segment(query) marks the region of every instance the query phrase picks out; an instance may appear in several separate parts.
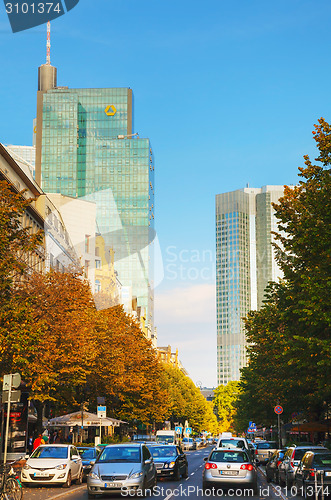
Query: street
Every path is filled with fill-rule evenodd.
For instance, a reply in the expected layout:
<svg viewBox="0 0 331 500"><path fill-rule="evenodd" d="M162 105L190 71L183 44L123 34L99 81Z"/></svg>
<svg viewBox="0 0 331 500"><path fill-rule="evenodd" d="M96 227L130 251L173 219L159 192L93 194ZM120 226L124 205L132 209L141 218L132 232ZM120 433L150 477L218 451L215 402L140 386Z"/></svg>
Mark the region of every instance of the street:
<svg viewBox="0 0 331 500"><path fill-rule="evenodd" d="M203 458L208 455L212 447L208 447L194 451L188 451L187 455L189 466L189 478L178 481L159 479L157 488L151 496L163 500L171 500L177 497L195 499L203 496L202 487L202 470L204 466ZM60 487L24 487L24 500L58 500L62 499L73 500L87 500L88 496L87 493L86 482L82 485L72 485L70 489L64 489ZM267 483L263 473L263 469L259 467L258 480L258 495L252 498L261 500L268 499L284 499L287 497L281 491L279 487L275 487ZM224 490L223 496L232 498L236 500L243 496L248 496L237 491L229 489L228 491ZM117 498L113 495L108 495L108 498ZM106 494L101 498L107 498ZM125 497L124 493L121 498Z"/></svg>

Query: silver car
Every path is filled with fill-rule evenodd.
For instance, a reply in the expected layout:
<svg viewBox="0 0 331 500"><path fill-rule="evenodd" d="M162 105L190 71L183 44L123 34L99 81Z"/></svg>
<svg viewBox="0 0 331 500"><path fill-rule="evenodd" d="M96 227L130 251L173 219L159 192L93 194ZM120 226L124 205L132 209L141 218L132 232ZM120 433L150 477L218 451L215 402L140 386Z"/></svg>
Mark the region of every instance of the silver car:
<svg viewBox="0 0 331 500"><path fill-rule="evenodd" d="M203 490L205 491L214 487L218 489L223 487L242 488L246 488L252 490L255 495L257 492L257 471L248 451L241 449L225 449L221 448L212 450L208 458L205 459L206 463L203 470Z"/></svg>
<svg viewBox="0 0 331 500"><path fill-rule="evenodd" d="M125 491L136 492L140 491L144 494L147 489L151 489L156 485L157 475L153 459L146 445L142 443L126 444L110 445L106 446L96 461L91 471L88 475L87 480L88 497L93 498L98 495L106 493L115 492L119 493Z"/></svg>
<svg viewBox="0 0 331 500"><path fill-rule="evenodd" d="M321 446L308 445L302 446L298 445L289 447L285 453L283 462L279 466L279 483L281 486L286 485L289 489L293 484L298 466L301 460L307 451L329 451Z"/></svg>

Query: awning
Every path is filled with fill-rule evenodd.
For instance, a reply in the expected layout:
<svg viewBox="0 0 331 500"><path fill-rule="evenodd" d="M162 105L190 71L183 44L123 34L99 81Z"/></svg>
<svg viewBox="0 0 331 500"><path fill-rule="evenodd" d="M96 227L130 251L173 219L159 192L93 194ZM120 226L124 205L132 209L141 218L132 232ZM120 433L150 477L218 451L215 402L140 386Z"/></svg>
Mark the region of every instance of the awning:
<svg viewBox="0 0 331 500"><path fill-rule="evenodd" d="M293 424L291 431L296 432L327 432L330 428L331 430L331 425L326 423L316 422L306 422L308 423L297 424Z"/></svg>
<svg viewBox="0 0 331 500"><path fill-rule="evenodd" d="M121 420L116 419L108 417L104 418L100 418L95 414L89 412L83 411L83 423L82 420L82 412L78 411L73 413L60 416L49 420L49 426L58 427L60 426L65 427L83 426L84 427L101 426L105 427L112 426L118 426L123 423L128 423Z"/></svg>

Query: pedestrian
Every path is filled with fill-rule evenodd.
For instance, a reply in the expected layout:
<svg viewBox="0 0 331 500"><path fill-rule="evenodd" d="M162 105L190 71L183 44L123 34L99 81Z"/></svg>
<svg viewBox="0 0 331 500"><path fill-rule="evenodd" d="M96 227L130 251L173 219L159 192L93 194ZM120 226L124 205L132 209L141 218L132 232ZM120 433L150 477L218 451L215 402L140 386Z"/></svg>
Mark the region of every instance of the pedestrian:
<svg viewBox="0 0 331 500"><path fill-rule="evenodd" d="M43 435L42 437L41 444L48 444L49 440L48 435Z"/></svg>
<svg viewBox="0 0 331 500"><path fill-rule="evenodd" d="M34 450L42 444L42 434L38 434L37 438L34 440L33 445L33 450Z"/></svg>
<svg viewBox="0 0 331 500"><path fill-rule="evenodd" d="M27 449L28 447L29 456L32 452L33 448L33 437L31 434L28 438Z"/></svg>

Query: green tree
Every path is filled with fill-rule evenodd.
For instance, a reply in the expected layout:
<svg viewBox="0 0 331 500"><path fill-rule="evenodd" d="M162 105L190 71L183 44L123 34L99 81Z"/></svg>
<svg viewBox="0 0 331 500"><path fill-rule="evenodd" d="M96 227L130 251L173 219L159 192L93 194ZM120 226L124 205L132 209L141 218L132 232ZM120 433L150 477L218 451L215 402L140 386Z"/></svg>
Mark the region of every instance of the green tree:
<svg viewBox="0 0 331 500"><path fill-rule="evenodd" d="M279 221L275 247L278 262L284 274L284 280L277 284L271 284L264 304L260 311L250 312L245 321L249 346L250 361L247 367L243 369L241 383L242 391L237 404L238 412L237 417L238 425L244 426L248 421L259 418L265 423L271 423L274 418L273 407L280 402L284 407L284 417L289 418L292 412L305 414L310 420L319 419L331 401L330 327L331 323L330 291L331 285L330 267L331 217L331 186L330 175L331 153L331 127L324 119L320 119L313 132L319 153L316 160L321 165L313 165L309 157L305 156L305 167L299 169L300 182L293 188L285 187L284 195L274 207L276 216Z"/></svg>

